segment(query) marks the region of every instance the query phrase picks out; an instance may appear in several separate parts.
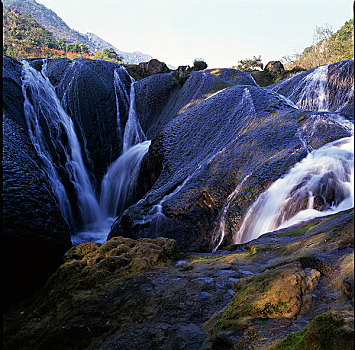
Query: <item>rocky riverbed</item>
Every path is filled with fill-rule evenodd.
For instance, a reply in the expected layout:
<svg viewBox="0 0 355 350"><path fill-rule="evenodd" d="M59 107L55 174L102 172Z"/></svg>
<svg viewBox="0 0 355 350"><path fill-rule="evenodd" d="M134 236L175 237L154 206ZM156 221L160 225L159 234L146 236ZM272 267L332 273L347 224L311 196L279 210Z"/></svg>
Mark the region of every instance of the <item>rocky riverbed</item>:
<svg viewBox="0 0 355 350"><path fill-rule="evenodd" d="M353 225L353 209L335 215L317 219L289 228L266 234L248 243L230 246L215 253L181 254L174 240L165 238L135 240L121 237L115 237L103 244L87 243L73 247L65 254L65 262L32 299L13 308L4 318L4 347L8 349L224 349L353 349L353 288L354 284Z"/></svg>

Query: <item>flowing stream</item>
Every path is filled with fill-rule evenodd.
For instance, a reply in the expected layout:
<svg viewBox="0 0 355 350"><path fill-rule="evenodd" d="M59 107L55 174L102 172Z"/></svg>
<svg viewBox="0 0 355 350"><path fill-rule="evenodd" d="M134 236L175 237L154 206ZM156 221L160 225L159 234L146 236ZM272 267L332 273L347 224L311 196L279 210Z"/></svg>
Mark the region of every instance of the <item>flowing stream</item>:
<svg viewBox="0 0 355 350"><path fill-rule="evenodd" d="M233 235L233 243L244 243L257 238L261 235L278 229L285 228L312 218L333 214L354 207L354 135L330 143L309 153L307 157L297 164L284 176L271 185L265 192L260 195L244 216L240 229ZM329 93L331 87L329 83L328 72L329 65L325 65L317 68L296 84L288 97L295 102L297 107L310 110L326 111L330 110ZM350 95L334 102L331 109L340 110L352 98L350 88ZM353 125L339 115L335 116L339 122L349 128L349 123L353 135ZM332 82L334 86L340 86L344 83L340 80ZM347 69L345 61L339 66ZM286 79L280 85L287 83Z"/></svg>
<svg viewBox="0 0 355 350"><path fill-rule="evenodd" d="M119 67L114 73L114 86L116 94L117 120L118 133L121 125L119 106L117 99L117 93L129 104L128 119L125 126L123 137L123 154L110 165L102 181L100 199L96 196L82 157L82 153L73 122L66 112L56 94L55 89L46 75L47 67L47 60L43 60L42 72L37 71L26 61L22 61L22 90L24 98L24 108L26 121L30 138L42 163L42 167L48 178L61 210L72 231L72 243L77 244L90 241L102 243L106 240L111 225L116 217L130 204L134 194L141 162L149 147L150 143L146 138L137 119L135 111L135 101L134 82L132 78L129 97L124 87L119 76ZM69 200L66 188L60 175L64 171L73 185L79 214L79 218L74 218L72 205Z"/></svg>

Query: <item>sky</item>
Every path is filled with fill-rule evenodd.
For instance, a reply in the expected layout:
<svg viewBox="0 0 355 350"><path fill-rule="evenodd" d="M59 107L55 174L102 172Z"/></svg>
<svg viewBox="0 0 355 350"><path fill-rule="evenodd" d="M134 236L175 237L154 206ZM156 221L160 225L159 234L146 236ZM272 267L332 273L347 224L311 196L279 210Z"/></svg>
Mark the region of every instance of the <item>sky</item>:
<svg viewBox="0 0 355 350"><path fill-rule="evenodd" d="M264 64L272 60L278 60L285 56L300 52L306 47L312 45L315 28L328 25L336 32L346 21L353 17L353 0L179 0L35 0L57 13L69 27L83 33L92 32L119 49L126 52L140 51L175 67L182 65L192 65L195 58L203 58L207 63L209 68L231 67L237 65L240 60L260 55Z"/></svg>

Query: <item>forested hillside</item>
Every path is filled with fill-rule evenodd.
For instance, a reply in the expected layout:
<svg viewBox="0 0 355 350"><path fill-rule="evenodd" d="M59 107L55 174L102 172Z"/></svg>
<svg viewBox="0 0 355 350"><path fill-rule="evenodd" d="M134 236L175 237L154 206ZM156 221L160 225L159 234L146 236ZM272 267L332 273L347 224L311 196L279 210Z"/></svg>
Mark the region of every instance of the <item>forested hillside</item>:
<svg viewBox="0 0 355 350"><path fill-rule="evenodd" d="M313 44L312 46L305 48L301 54L296 54L283 57L283 61L289 70L297 66L307 69L313 68L321 65L334 63L343 60L349 59L354 57L354 20L350 18L339 30L335 32L328 26L322 27L317 27L315 30Z"/></svg>
<svg viewBox="0 0 355 350"><path fill-rule="evenodd" d="M151 56L137 51L132 53L125 52L118 49L111 44L105 41L92 33L83 34L71 28L53 11L43 5L38 3L34 0L3 0L4 9L12 9L22 14L30 15L34 20L48 31L52 33L54 39L63 39L69 43L76 43L86 45L92 53L106 49L113 49L119 56L123 58L126 63L136 63L148 61L152 58Z"/></svg>

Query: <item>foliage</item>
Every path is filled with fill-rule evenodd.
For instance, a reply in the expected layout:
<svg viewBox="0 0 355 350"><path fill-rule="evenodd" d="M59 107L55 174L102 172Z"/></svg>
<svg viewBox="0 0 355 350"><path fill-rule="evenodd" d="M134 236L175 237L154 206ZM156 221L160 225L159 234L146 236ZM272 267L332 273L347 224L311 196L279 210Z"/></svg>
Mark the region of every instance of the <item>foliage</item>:
<svg viewBox="0 0 355 350"><path fill-rule="evenodd" d="M315 27L313 42L312 46L305 48L302 53L295 53L292 55L284 56L281 60L286 65L287 69L291 69L297 66L299 66L305 69L310 69L321 65L334 63L343 60L349 59L354 57L354 20L350 18L335 34L332 29L328 24L323 27Z"/></svg>
<svg viewBox="0 0 355 350"><path fill-rule="evenodd" d="M244 71L249 71L258 70L259 68L263 69L263 65L261 55L257 56L259 57L254 56L250 59L251 58L247 58L243 60L238 61L239 64L235 67L236 69Z"/></svg>
<svg viewBox="0 0 355 350"><path fill-rule="evenodd" d="M107 48L100 51L96 52L94 57L96 59L109 61L117 63L123 63L123 57L119 56L112 47L108 49Z"/></svg>
<svg viewBox="0 0 355 350"><path fill-rule="evenodd" d="M206 69L208 65L207 64L203 58L195 58L193 62L194 64L192 69L196 70L197 71Z"/></svg>
<svg viewBox="0 0 355 350"><path fill-rule="evenodd" d="M105 49L94 56L87 45L76 42L70 43L63 38L54 40L53 34L47 30L41 25L36 22L30 15L21 13L14 9L5 8L3 12L3 51L5 55L21 59L26 58L38 58L42 57L53 58L67 58L71 59L80 58L100 59L120 63L122 62L122 58L112 49Z"/></svg>
<svg viewBox="0 0 355 350"><path fill-rule="evenodd" d="M53 38L52 34L34 20L28 14L21 14L15 10L11 9L4 9L3 16L3 42L4 54L15 57L30 55L34 48L41 46L48 46L51 42Z"/></svg>
<svg viewBox="0 0 355 350"><path fill-rule="evenodd" d="M54 38L65 38L69 42L78 42L87 45L90 49L94 49L91 44L87 37L72 29L53 11L49 9L43 5L31 0L4 0L3 2L4 8L9 8L17 10L20 14L28 14L38 23L44 27L51 32Z"/></svg>

